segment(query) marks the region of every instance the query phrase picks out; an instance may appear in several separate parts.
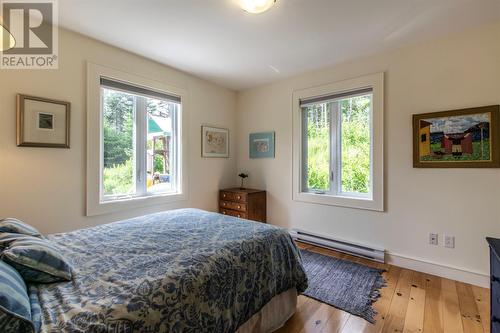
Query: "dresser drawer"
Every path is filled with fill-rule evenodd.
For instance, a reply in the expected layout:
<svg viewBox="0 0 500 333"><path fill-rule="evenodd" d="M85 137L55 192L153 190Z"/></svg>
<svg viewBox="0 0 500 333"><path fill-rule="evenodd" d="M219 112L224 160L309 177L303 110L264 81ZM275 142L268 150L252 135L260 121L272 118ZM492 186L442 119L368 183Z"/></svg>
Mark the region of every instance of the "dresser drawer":
<svg viewBox="0 0 500 333"><path fill-rule="evenodd" d="M245 193L236 193L221 191L220 194L220 199L224 201L232 201L242 203L246 203L247 201L247 194Z"/></svg>
<svg viewBox="0 0 500 333"><path fill-rule="evenodd" d="M247 205L243 203L234 202L228 201L221 201L220 203L220 207L225 209L236 210L242 212L247 212Z"/></svg>
<svg viewBox="0 0 500 333"><path fill-rule="evenodd" d="M231 216L240 218L245 219L247 219L247 215L246 213L232 210L228 210L228 209L221 208L220 211L221 214Z"/></svg>

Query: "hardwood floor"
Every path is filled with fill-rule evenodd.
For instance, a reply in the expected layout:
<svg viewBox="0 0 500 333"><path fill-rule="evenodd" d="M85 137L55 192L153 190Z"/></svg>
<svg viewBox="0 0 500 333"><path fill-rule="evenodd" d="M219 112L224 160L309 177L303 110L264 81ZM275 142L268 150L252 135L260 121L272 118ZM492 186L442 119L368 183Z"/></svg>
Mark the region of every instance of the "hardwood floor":
<svg viewBox="0 0 500 333"><path fill-rule="evenodd" d="M374 303L374 307L378 313L376 317L376 324L371 324L360 318L304 296L299 296L296 314L277 333L332 333L336 332L349 333L401 332L450 333L489 332L489 290L459 282L386 264L382 264L306 244L298 243L300 248L364 264L369 266L387 269L384 275L388 285L381 290L381 297Z"/></svg>

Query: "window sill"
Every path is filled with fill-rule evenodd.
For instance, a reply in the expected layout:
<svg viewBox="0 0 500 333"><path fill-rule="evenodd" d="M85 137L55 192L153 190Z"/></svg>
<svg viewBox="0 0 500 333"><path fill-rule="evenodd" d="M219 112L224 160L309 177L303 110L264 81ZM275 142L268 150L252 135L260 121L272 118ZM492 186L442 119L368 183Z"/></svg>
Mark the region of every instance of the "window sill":
<svg viewBox="0 0 500 333"><path fill-rule="evenodd" d="M125 197L114 200L106 200L97 202L89 203L87 209L87 216L92 216L116 212L127 209L132 209L150 206L168 204L187 200L187 195L182 193L167 193L165 194L159 194L137 197Z"/></svg>
<svg viewBox="0 0 500 333"><path fill-rule="evenodd" d="M317 204L335 206L350 208L369 210L378 211L384 211L383 203L371 198L365 197L343 196L335 196L325 193L303 192L298 193L294 193L293 200L296 201Z"/></svg>
<svg viewBox="0 0 500 333"><path fill-rule="evenodd" d="M141 196L126 195L113 197L114 196L109 196L102 198L101 199L100 204L114 203L116 202L131 201L143 199L151 199L159 197L166 197L179 195L180 193L172 191L173 192L153 193L149 193L145 195Z"/></svg>

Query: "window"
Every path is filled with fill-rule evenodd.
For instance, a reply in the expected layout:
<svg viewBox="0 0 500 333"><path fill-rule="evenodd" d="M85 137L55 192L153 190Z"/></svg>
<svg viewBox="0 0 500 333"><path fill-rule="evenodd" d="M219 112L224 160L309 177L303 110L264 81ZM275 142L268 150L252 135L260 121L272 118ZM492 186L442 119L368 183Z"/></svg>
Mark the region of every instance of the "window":
<svg viewBox="0 0 500 333"><path fill-rule="evenodd" d="M372 89L367 89L362 91L353 92L339 96L329 96L319 99L305 100L301 101L303 134L302 143L304 151L303 168L304 185L302 190L318 193L328 193L334 195L371 197L371 111Z"/></svg>
<svg viewBox="0 0 500 333"><path fill-rule="evenodd" d="M158 93L101 77L101 103L103 150L101 201L114 200L125 198L177 192L177 164L178 158L177 153L178 133L177 115L180 105L180 99L176 97Z"/></svg>
<svg viewBox="0 0 500 333"><path fill-rule="evenodd" d="M182 90L164 86L157 82L97 65L89 64L88 121L87 216L115 211L125 208L134 208L152 204L166 203L185 199L186 191L186 176L183 158L186 146L182 134L185 94Z"/></svg>
<svg viewBox="0 0 500 333"><path fill-rule="evenodd" d="M294 200L367 209L383 210L383 130L383 92L383 75L379 74L294 92Z"/></svg>

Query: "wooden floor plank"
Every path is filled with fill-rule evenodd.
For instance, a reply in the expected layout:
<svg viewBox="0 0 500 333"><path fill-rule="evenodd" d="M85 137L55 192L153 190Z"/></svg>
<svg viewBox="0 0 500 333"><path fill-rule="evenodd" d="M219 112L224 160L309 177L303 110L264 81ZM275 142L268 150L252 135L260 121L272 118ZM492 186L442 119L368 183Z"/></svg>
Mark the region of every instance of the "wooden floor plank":
<svg viewBox="0 0 500 333"><path fill-rule="evenodd" d="M304 324L303 328L300 331L300 333L317 333L321 331L325 324L331 316L331 306L325 304L321 304L318 308Z"/></svg>
<svg viewBox="0 0 500 333"><path fill-rule="evenodd" d="M442 282L441 292L441 296L443 312L443 332L448 333L464 333L460 312L458 296L456 288L455 281L443 278L441 282Z"/></svg>
<svg viewBox="0 0 500 333"><path fill-rule="evenodd" d="M489 289L483 288L476 286L472 286L472 290L481 319L484 333L490 333L490 327L489 323L490 313L490 304L489 306L490 296Z"/></svg>
<svg viewBox="0 0 500 333"><path fill-rule="evenodd" d="M409 295L411 286L412 271L407 270L403 270L400 275L396 289L394 294L392 300L389 311L386 317L382 332L386 333L401 332L403 331L404 321L406 314L409 299Z"/></svg>
<svg viewBox="0 0 500 333"><path fill-rule="evenodd" d="M425 285L426 293L426 297L424 319L424 332L439 333L443 333L443 302L441 298L441 278L431 275L426 274L426 287Z"/></svg>
<svg viewBox="0 0 500 333"><path fill-rule="evenodd" d="M315 246L306 243L298 242L296 243L299 249L303 249L305 250L313 248Z"/></svg>
<svg viewBox="0 0 500 333"><path fill-rule="evenodd" d="M387 282L387 286L381 289L381 296L373 305L377 313L375 324L371 324L361 318L304 296L299 297L296 313L278 333L372 333L389 332L393 333L412 332L437 333L469 333L482 332L489 333L489 290L459 282L390 265L378 263L331 250L310 245L298 246L302 248L344 260L348 260L372 267L382 268L388 270L383 274Z"/></svg>
<svg viewBox="0 0 500 333"><path fill-rule="evenodd" d="M415 271L410 271L412 272L411 279L411 287L423 289L426 289L427 281L426 276L424 273Z"/></svg>
<svg viewBox="0 0 500 333"><path fill-rule="evenodd" d="M333 333L342 332L342 330L349 318L354 317L347 312L331 307L334 311L333 311L331 316L328 320L324 326L321 331L321 333Z"/></svg>
<svg viewBox="0 0 500 333"><path fill-rule="evenodd" d="M339 332L345 323L349 315L344 312L337 309L327 304L322 303L319 307L315 313L304 323L304 326L300 332L301 333L308 333L331 332ZM328 328L328 330L324 329Z"/></svg>
<svg viewBox="0 0 500 333"><path fill-rule="evenodd" d="M275 332L280 333L299 333L305 326L312 316L318 309L322 303L316 301L310 298L303 296L299 296L305 298L298 307L297 312L287 322L283 327Z"/></svg>
<svg viewBox="0 0 500 333"><path fill-rule="evenodd" d="M429 274L422 273L425 278L425 288L426 290L432 288L440 290L441 288L441 278L437 276Z"/></svg>
<svg viewBox="0 0 500 333"><path fill-rule="evenodd" d="M422 288L413 286L410 289L410 293L409 300L404 323L403 333L420 333L423 331L424 321L425 304L426 296L426 290Z"/></svg>
<svg viewBox="0 0 500 333"><path fill-rule="evenodd" d="M479 312L472 289L471 285L460 282L456 282L457 290L459 301L459 305L462 318L462 322L463 326L465 332L478 333L483 333L483 328Z"/></svg>

